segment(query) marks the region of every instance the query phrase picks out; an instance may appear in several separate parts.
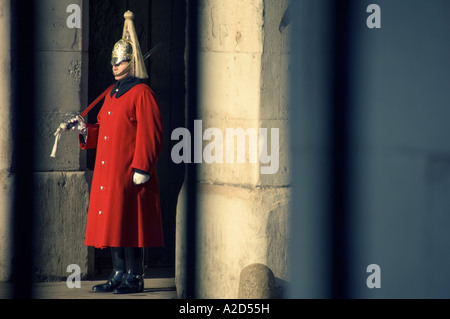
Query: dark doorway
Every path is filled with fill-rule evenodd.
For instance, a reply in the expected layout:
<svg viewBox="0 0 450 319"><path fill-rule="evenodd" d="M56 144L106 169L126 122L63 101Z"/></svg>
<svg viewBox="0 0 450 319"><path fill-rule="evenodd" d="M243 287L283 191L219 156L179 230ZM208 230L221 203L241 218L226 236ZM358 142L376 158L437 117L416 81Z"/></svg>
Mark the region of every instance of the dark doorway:
<svg viewBox="0 0 450 319"><path fill-rule="evenodd" d="M146 268L173 268L175 264L175 235L176 209L179 192L184 181L184 166L175 164L171 161L170 152L172 147L170 137L172 131L176 128L185 126L185 58L186 1L176 0L117 0L113 1L91 0L89 4L89 101L92 101L114 82L111 71L110 59L113 46L122 36L123 24L124 20L123 16L126 10L131 10L135 16L134 20L143 55L159 43L163 44L159 50L155 53L146 62L149 78L148 83L156 94L160 105L164 128L164 145L163 152L158 162L157 167L160 186L164 233L165 237L165 248L146 248ZM109 272L111 265L109 250L95 250L95 277ZM88 123L95 123L98 112L102 106L100 102L89 114ZM94 167L95 151L88 151L87 166L91 171Z"/></svg>

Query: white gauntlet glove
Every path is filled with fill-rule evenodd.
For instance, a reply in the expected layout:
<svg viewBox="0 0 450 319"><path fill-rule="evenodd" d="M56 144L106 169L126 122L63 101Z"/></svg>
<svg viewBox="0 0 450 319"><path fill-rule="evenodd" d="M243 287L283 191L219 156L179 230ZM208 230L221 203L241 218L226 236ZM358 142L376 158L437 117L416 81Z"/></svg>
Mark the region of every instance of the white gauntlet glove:
<svg viewBox="0 0 450 319"><path fill-rule="evenodd" d="M140 172L135 172L133 176L133 184L136 185L140 185L145 183L150 179L150 175L146 174L138 173Z"/></svg>

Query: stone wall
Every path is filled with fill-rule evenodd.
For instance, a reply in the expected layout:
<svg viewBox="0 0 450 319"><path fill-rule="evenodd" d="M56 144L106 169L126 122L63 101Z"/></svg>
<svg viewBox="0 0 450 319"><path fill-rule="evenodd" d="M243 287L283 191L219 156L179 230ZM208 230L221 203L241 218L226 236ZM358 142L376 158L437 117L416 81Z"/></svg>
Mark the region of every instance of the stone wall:
<svg viewBox="0 0 450 319"><path fill-rule="evenodd" d="M87 105L87 56L88 44L87 40L88 28L87 0L65 0L61 1L43 0L36 7L35 47L30 43L29 57L35 60L36 73L35 86L36 126L35 185L36 189L34 225L35 239L34 251L36 258L33 268L34 280L67 277L67 265L78 264L81 268L82 276L87 276L90 266L88 262L89 249L83 245L85 219L87 210L89 181L89 175L86 171L86 157L77 144L77 137L71 134L65 134L61 139L56 158L50 158L54 140L53 133L58 127L67 112L80 112ZM11 275L11 254L9 248L11 244L11 199L14 176L11 172L11 150L14 142L10 135L12 125L10 115L9 80L14 77L14 52L4 50L1 56L1 68L6 74L10 73L12 77L2 77L2 82L0 86L3 110L1 140L3 153L0 163L2 184L0 198L3 213L0 222L0 237L5 244L1 245L0 263L1 267L0 280L9 280ZM1 43L9 43L9 18L11 13L8 1L1 1L0 6L0 18L2 25ZM79 5L82 24L80 28L68 28L67 19L72 12L66 12L70 4Z"/></svg>
<svg viewBox="0 0 450 319"><path fill-rule="evenodd" d="M35 167L36 210L35 229L37 238L36 243L36 260L34 268L34 277L39 280L60 278L68 275L66 266L77 263L81 268L82 276L87 276L92 270L93 264L89 264L89 248L84 245L84 232L89 195L90 173L86 171L86 153L78 148L77 135L70 133L61 136L56 158L49 157L54 141L53 133L68 112L82 112L88 103L87 95L88 89L87 73L88 69L88 42L89 26L88 1L82 0L75 1L69 0L59 1L45 0L38 3L36 17L37 19L35 57L37 72L36 86L37 126L40 128L36 137L38 143ZM77 4L81 10L81 28L69 28L67 20L72 12L66 12L70 4Z"/></svg>
<svg viewBox="0 0 450 319"><path fill-rule="evenodd" d="M202 127L201 134L210 129L214 136L211 140L203 138L203 155L223 152L215 162L207 163L204 158L199 170L198 183L198 275L200 279L197 294L201 298L234 298L238 296L239 275L243 268L254 263L266 264L273 272L279 283L287 277L287 220L290 192L287 141L287 96L286 77L288 66L288 29L280 26L287 9L288 1L265 1L261 0L243 1L200 1L199 88L199 113ZM269 166L257 159L255 163L251 162L250 149L251 138L246 137L245 156L243 163L238 163L238 137L232 147L227 147L227 129L258 130L267 127L267 141L259 137L258 151L262 150L264 141L268 147L268 155L278 151L278 165L272 162L273 174L262 174L262 168ZM177 286L180 296L184 294L183 280L185 276L183 268L185 257L184 229L186 220L184 202L180 199L177 218ZM273 128L278 129L278 138L272 143ZM217 147L209 153L205 147L212 143ZM229 154L234 155L234 160L226 162ZM184 198L184 188L179 199Z"/></svg>

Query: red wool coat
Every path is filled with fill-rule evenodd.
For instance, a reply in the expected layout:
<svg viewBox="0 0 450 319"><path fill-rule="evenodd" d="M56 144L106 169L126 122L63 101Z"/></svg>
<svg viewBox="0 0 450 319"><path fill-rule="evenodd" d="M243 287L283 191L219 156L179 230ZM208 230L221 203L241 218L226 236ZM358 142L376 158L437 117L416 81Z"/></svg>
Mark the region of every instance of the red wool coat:
<svg viewBox="0 0 450 319"><path fill-rule="evenodd" d="M163 142L163 130L159 107L153 92L146 84L137 84L119 98L107 94L103 105L98 115L98 122L94 124L87 124L87 137L85 143L80 139L80 147L84 149L97 148L90 198L85 239L85 245L99 248L110 247L156 247L164 245L161 215L158 179L155 166L161 151ZM133 168L145 171L151 174L150 180L143 185L134 185L132 179L134 172Z"/></svg>

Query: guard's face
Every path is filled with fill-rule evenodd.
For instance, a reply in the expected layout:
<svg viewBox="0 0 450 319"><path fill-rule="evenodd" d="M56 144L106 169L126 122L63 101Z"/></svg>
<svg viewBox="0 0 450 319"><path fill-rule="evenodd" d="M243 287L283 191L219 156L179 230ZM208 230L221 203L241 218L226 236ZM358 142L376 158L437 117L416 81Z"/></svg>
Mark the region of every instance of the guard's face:
<svg viewBox="0 0 450 319"><path fill-rule="evenodd" d="M124 79L129 76L132 70L130 68L127 72L123 73L125 69L127 69L129 62L127 61L123 61L117 64L112 66L114 76L117 81L120 81Z"/></svg>

